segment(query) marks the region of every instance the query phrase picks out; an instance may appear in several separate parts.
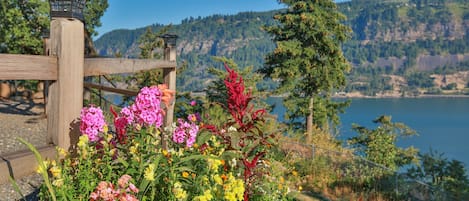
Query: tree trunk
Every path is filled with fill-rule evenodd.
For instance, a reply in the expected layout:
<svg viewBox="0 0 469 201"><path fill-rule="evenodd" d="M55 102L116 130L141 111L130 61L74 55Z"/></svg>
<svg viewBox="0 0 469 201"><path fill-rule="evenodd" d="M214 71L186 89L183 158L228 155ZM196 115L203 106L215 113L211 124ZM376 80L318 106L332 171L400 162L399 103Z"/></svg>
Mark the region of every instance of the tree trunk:
<svg viewBox="0 0 469 201"><path fill-rule="evenodd" d="M309 113L306 119L306 140L308 143L312 140L311 139L313 132L313 111L314 96L310 97L309 109Z"/></svg>

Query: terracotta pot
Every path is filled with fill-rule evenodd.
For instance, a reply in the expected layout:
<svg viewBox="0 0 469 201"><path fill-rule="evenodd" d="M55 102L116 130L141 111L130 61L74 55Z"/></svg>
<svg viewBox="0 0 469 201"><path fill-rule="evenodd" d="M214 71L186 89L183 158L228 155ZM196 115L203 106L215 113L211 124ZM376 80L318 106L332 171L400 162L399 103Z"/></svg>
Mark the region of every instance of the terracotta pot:
<svg viewBox="0 0 469 201"><path fill-rule="evenodd" d="M41 81L37 83L37 91L39 92L44 90L44 83L45 82Z"/></svg>
<svg viewBox="0 0 469 201"><path fill-rule="evenodd" d="M4 82L0 83L0 97L3 98L9 98L11 94L11 90L9 84L7 83L2 83Z"/></svg>

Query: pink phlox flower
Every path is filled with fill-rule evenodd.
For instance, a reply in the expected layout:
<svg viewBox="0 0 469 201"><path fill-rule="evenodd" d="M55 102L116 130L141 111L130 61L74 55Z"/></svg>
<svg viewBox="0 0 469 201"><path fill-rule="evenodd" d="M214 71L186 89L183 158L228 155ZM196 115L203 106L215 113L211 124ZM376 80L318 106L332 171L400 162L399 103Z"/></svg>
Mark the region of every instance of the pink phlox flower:
<svg viewBox="0 0 469 201"><path fill-rule="evenodd" d="M98 107L90 106L91 107L86 107L82 108L80 116L80 132L85 135L88 135L90 142L94 142L98 141L99 137L98 136L99 132L103 132L104 128L106 124L102 110Z"/></svg>
<svg viewBox="0 0 469 201"><path fill-rule="evenodd" d="M194 100L192 100L190 103L191 106L194 106L198 103Z"/></svg>
<svg viewBox="0 0 469 201"><path fill-rule="evenodd" d="M164 111L160 108L162 93L156 85L151 87L146 87L142 88L137 96L134 104L130 108L130 109L134 115L136 122L142 125L148 125L146 126L154 125L158 128L162 126L163 122Z"/></svg>
<svg viewBox="0 0 469 201"><path fill-rule="evenodd" d="M181 144L185 142L187 147L192 147L196 140L197 135L199 128L194 122L190 123L182 119L178 119L178 125L174 131L173 134L172 140L177 143Z"/></svg>

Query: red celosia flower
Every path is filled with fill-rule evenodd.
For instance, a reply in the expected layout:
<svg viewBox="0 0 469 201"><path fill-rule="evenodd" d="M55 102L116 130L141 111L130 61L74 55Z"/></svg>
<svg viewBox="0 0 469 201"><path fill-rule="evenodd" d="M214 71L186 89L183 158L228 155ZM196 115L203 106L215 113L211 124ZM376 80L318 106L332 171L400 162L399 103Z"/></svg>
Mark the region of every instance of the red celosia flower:
<svg viewBox="0 0 469 201"><path fill-rule="evenodd" d="M252 98L251 97L251 92L245 93L245 86L242 77L238 75L235 71L231 69L225 64L225 67L228 73L229 73L224 82L227 89L228 98L227 103L228 109L230 113L238 124L242 127L244 126L243 118L247 112L248 104Z"/></svg>

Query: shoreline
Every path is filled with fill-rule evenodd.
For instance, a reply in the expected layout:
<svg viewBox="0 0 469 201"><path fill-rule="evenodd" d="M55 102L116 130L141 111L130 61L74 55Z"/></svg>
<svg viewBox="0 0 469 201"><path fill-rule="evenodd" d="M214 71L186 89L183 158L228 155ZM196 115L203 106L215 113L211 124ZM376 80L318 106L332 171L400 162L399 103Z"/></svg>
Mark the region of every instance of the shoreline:
<svg viewBox="0 0 469 201"><path fill-rule="evenodd" d="M449 95L436 95L424 94L416 96L399 96L387 95L369 96L363 95L359 95L353 94L355 95L333 95L332 98L345 99L384 99L382 98L391 99L400 99L419 98L469 98L469 95L455 95L457 94Z"/></svg>

